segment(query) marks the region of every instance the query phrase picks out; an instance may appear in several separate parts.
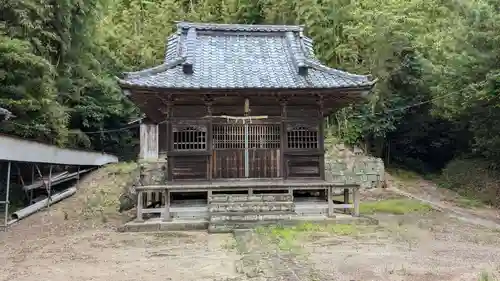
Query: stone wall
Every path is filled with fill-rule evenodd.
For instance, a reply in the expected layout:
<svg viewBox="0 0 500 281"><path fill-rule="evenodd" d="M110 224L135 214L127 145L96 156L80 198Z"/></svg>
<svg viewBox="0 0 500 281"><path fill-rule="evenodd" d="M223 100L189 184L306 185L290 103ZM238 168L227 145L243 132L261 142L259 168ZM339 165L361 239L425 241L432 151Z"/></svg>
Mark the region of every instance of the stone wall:
<svg viewBox="0 0 500 281"><path fill-rule="evenodd" d="M362 150L358 148L350 149L343 145L331 145L325 158L326 180L341 184L358 184L363 188L374 188L382 185L384 181L385 170L383 161L383 159L365 155Z"/></svg>
<svg viewBox="0 0 500 281"><path fill-rule="evenodd" d="M167 160L157 160L153 161L139 160L136 170L131 172L132 174L133 182L125 187L120 198L120 212L130 210L136 206L136 202L137 196L135 188L136 186L159 185L166 184L167 180Z"/></svg>
<svg viewBox="0 0 500 281"><path fill-rule="evenodd" d="M167 160L162 160L148 161L142 160L144 161L139 161L139 168L140 172L139 177L139 184L143 186L154 185L165 185L167 182Z"/></svg>

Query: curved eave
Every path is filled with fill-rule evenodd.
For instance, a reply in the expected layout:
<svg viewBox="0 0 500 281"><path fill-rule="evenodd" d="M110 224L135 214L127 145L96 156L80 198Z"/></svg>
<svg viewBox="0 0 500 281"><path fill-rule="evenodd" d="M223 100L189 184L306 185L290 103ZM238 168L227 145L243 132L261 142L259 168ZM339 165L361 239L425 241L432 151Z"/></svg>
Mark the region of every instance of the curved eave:
<svg viewBox="0 0 500 281"><path fill-rule="evenodd" d="M132 84L125 80L117 77L116 78L120 87L125 90L131 90L148 92L213 92L240 91L265 91L263 92L272 91L313 91L317 92L336 91L371 91L375 85L377 81L377 79L370 81L360 85L343 87L326 87L318 88L320 87L296 88L292 87L286 88L272 87L274 88L257 88L259 87L251 88L183 88L164 87L154 86L146 86L142 85Z"/></svg>

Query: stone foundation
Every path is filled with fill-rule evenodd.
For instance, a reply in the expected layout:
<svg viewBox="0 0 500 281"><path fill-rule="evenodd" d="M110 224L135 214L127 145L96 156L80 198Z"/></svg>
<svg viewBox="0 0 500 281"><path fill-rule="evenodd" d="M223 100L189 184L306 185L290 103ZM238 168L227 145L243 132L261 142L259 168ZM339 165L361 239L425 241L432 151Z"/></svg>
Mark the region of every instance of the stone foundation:
<svg viewBox="0 0 500 281"><path fill-rule="evenodd" d="M252 213L259 212L282 211L286 211L291 212L295 211L295 207L293 202L287 202L289 201L285 202L236 202L214 203L210 204L209 212L238 212L243 213L248 212Z"/></svg>
<svg viewBox="0 0 500 281"><path fill-rule="evenodd" d="M156 160L154 161L140 161L139 164L140 175L139 176L139 184L143 186L158 185L163 185L167 183L167 164L168 164L166 160Z"/></svg>
<svg viewBox="0 0 500 281"><path fill-rule="evenodd" d="M247 195L215 195L209 196L209 231L222 232L229 232L235 229L242 229L254 227L268 223L273 224L285 221L289 221L297 216L294 211L295 207L293 201L293 195L289 194L279 194Z"/></svg>

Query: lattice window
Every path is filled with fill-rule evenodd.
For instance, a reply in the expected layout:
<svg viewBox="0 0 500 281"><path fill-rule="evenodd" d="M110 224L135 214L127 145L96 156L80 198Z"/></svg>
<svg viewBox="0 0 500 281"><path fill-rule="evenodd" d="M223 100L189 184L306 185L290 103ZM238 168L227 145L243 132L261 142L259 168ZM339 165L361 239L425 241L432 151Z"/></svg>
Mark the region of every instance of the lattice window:
<svg viewBox="0 0 500 281"><path fill-rule="evenodd" d="M247 134L248 148L255 149L275 149L280 148L281 143L280 140L280 124L247 124L248 130L245 130L245 124L214 124L212 132L213 134L213 143L214 149L245 149L245 134Z"/></svg>
<svg viewBox="0 0 500 281"><path fill-rule="evenodd" d="M202 126L185 126L183 127L174 127L172 131L173 131L173 149L178 151L179 150L207 150L207 132L206 127Z"/></svg>
<svg viewBox="0 0 500 281"><path fill-rule="evenodd" d="M318 126L300 125L296 125L294 126L289 126L287 129L287 138L288 148L295 149L316 149L319 147L318 143L319 141Z"/></svg>

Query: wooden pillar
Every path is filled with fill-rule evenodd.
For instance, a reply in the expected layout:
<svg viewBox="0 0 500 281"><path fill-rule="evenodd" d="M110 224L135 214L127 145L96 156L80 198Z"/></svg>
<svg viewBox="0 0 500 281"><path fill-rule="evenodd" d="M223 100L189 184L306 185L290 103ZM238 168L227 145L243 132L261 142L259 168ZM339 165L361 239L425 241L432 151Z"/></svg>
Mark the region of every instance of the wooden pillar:
<svg viewBox="0 0 500 281"><path fill-rule="evenodd" d="M287 163L285 159L285 154L284 152L287 147L287 125L286 121L287 117L287 100L286 98L282 98L281 100L280 98L281 112L281 142L280 159L280 163L279 174L283 179L287 179L287 169L286 167Z"/></svg>
<svg viewBox="0 0 500 281"><path fill-rule="evenodd" d="M137 195L136 210L136 219L134 219L138 222L140 222L144 221L143 216L143 192L144 191L141 190L137 191Z"/></svg>
<svg viewBox="0 0 500 281"><path fill-rule="evenodd" d="M334 210L332 194L333 188L332 186L328 186L327 191L328 209L328 217L334 217Z"/></svg>
<svg viewBox="0 0 500 281"><path fill-rule="evenodd" d="M157 160L159 151L158 134L158 125L151 122L147 120L143 120L143 121L140 125L140 150L139 159L144 160L146 159L151 160Z"/></svg>
<svg viewBox="0 0 500 281"><path fill-rule="evenodd" d="M354 210L353 215L355 216L359 216L360 214L359 208L360 202L360 188L359 186L355 186L353 190L353 198Z"/></svg>
<svg viewBox="0 0 500 281"><path fill-rule="evenodd" d="M173 131L171 117L172 119L173 114L172 112L174 103L173 101L173 97L169 94L167 101L167 110L165 120L167 133L166 131L167 150L167 154L173 150ZM173 181L173 168L175 164L175 158L168 155L167 160L167 181Z"/></svg>
<svg viewBox="0 0 500 281"><path fill-rule="evenodd" d="M207 145L207 149L209 153L209 155L207 159L207 178L210 182L212 180L213 170L212 164L214 160L213 157L213 145L212 143L213 139L213 135L212 128L213 130L212 121L212 105L213 101L211 97L207 96L205 98L205 103L208 115L207 128L207 137L206 141Z"/></svg>
<svg viewBox="0 0 500 281"><path fill-rule="evenodd" d="M324 126L324 106L323 97L320 95L317 102L318 104L318 113L319 117L318 126L318 147L321 152L323 152L320 157L319 166L320 178L325 181L325 157L324 153L325 149L324 142L325 137Z"/></svg>
<svg viewBox="0 0 500 281"><path fill-rule="evenodd" d="M164 211L162 215L162 220L165 221L171 221L170 208L170 191L167 189L165 189L164 194L164 200L165 202Z"/></svg>

